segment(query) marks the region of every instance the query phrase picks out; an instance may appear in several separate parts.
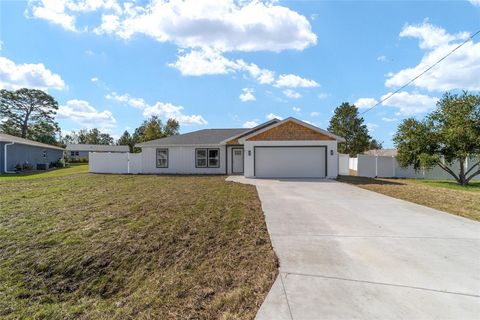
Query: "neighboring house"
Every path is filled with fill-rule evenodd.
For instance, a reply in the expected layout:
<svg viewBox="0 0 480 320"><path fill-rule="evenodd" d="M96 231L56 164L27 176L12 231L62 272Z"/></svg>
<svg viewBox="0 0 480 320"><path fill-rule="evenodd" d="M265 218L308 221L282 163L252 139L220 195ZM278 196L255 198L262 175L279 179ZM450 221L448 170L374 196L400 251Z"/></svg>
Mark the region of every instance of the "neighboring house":
<svg viewBox="0 0 480 320"><path fill-rule="evenodd" d="M37 168L37 165L42 165L47 169L49 164L63 158L64 149L59 147L54 146L22 138L6 134L0 133L0 173L10 172L14 172L16 165L23 165L28 163L33 166L33 170Z"/></svg>
<svg viewBox="0 0 480 320"><path fill-rule="evenodd" d="M125 145L105 145L83 144L67 144L66 151L66 155L69 160L76 160L87 159L88 161L89 156L89 152L99 152L118 153L122 153L129 152L129 147Z"/></svg>
<svg viewBox="0 0 480 320"><path fill-rule="evenodd" d="M363 152L364 155L377 156L385 156L396 157L397 155L397 150L395 149L374 149L370 150Z"/></svg>
<svg viewBox="0 0 480 320"><path fill-rule="evenodd" d="M337 144L345 140L325 130L293 118L282 120L275 119L250 129L206 129L193 132L140 143L135 146L142 148L141 163L141 172L153 174L237 174L252 177L266 178L270 177L281 178L336 178L338 173L338 163Z"/></svg>

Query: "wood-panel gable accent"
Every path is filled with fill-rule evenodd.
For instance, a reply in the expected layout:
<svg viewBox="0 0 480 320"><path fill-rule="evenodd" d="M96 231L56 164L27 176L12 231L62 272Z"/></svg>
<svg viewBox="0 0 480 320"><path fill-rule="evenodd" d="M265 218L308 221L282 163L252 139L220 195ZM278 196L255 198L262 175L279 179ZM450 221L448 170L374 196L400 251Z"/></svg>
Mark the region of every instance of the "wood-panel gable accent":
<svg viewBox="0 0 480 320"><path fill-rule="evenodd" d="M239 139L233 139L229 141L225 144L230 145L238 145L240 144L238 140Z"/></svg>
<svg viewBox="0 0 480 320"><path fill-rule="evenodd" d="M331 137L294 122L292 121L288 121L275 127L260 133L246 140L249 141L278 141L301 140L336 140Z"/></svg>

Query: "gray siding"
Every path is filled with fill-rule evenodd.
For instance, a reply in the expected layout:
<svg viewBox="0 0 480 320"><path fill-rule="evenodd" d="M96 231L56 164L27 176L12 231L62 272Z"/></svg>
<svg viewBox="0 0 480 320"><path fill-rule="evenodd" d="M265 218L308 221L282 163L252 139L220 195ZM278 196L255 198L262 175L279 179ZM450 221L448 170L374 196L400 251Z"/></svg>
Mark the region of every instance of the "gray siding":
<svg viewBox="0 0 480 320"><path fill-rule="evenodd" d="M70 160L78 160L84 158L89 159L89 151L77 151L80 154L77 156L72 156L71 153L72 151L74 152L76 151L71 150L67 151L66 152L67 158Z"/></svg>
<svg viewBox="0 0 480 320"><path fill-rule="evenodd" d="M50 163L62 158L63 156L63 150L51 149L42 147L19 144L16 144L7 146L7 171L14 171L17 164L23 164L27 162L33 165L35 170L37 164L42 163ZM4 171L4 167L3 163L4 159L4 142L0 143L1 147L1 154L2 158L1 163L2 164L1 169L2 173ZM46 158L44 158L43 152L46 151Z"/></svg>
<svg viewBox="0 0 480 320"><path fill-rule="evenodd" d="M0 173L3 173L4 171L4 144L5 144L4 142L0 142Z"/></svg>

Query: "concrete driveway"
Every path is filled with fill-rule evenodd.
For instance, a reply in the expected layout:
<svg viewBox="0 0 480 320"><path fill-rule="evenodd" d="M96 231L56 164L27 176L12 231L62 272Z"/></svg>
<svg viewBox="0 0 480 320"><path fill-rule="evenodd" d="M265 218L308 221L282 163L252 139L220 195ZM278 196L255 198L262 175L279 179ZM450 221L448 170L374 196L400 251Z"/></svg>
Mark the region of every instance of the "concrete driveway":
<svg viewBox="0 0 480 320"><path fill-rule="evenodd" d="M280 274L257 315L257 319L279 320L286 319L480 319L480 223L334 181L322 180L299 181L289 180L250 180L239 177L231 177L239 182L256 184L265 214L268 228L275 251L280 261ZM441 188L438 192L449 192Z"/></svg>

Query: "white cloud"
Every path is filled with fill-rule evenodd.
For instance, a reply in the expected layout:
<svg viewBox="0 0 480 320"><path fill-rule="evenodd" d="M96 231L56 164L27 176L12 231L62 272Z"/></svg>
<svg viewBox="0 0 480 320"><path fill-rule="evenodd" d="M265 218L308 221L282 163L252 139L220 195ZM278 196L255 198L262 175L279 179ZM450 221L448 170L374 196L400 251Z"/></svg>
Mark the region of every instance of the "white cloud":
<svg viewBox="0 0 480 320"><path fill-rule="evenodd" d="M377 57L377 61L385 62L386 60L386 56L384 55L379 56Z"/></svg>
<svg viewBox="0 0 480 320"><path fill-rule="evenodd" d="M267 115L266 114L266 119L269 120L277 119L282 120L283 120L283 117L276 115L272 113L271 113Z"/></svg>
<svg viewBox="0 0 480 320"><path fill-rule="evenodd" d="M327 93L321 93L316 96L321 100L325 99L330 95Z"/></svg>
<svg viewBox="0 0 480 320"><path fill-rule="evenodd" d="M286 97L296 99L301 97L303 96L299 93L295 91L290 89L285 89L287 90L283 90L283 93Z"/></svg>
<svg viewBox="0 0 480 320"><path fill-rule="evenodd" d="M375 128L379 127L379 125L374 123L366 123L366 124L368 131L372 131L371 132L375 131Z"/></svg>
<svg viewBox="0 0 480 320"><path fill-rule="evenodd" d="M135 34L143 34L151 37L160 42L172 42L183 48L202 48L209 47L223 52L230 51L258 51L262 50L279 52L288 49L302 50L311 45L316 44L317 37L311 30L311 25L305 17L292 10L269 1L258 1L206 0L202 1L190 0L184 1L173 0L169 1L154 1L151 6L142 7L138 5L130 6L128 10L123 10L123 14L115 13L116 21L113 17L102 18L102 23L95 31L113 34L125 39L129 39Z"/></svg>
<svg viewBox="0 0 480 320"><path fill-rule="evenodd" d="M412 85L430 91L446 91L455 89L470 90L476 91L480 90L480 43L475 43L470 39L466 44L418 79ZM406 25L400 34L403 37L412 37L420 39L419 47L425 51L421 60L416 66L407 68L395 73L390 73L385 83L388 88L400 87L435 63L441 58L450 52L462 41L468 37L468 33L464 32L453 34L449 33L444 29L425 22L420 25Z"/></svg>
<svg viewBox="0 0 480 320"><path fill-rule="evenodd" d="M310 116L315 117L320 115L320 112L312 112L311 111Z"/></svg>
<svg viewBox="0 0 480 320"><path fill-rule="evenodd" d="M207 48L197 50L193 50L186 52L182 50L176 61L173 63L169 63L168 66L178 69L182 75L191 76L196 76L233 73L238 72L243 72L251 78L260 84L270 84L274 82L275 78L275 73L270 70L261 68L253 63L248 63L241 59L235 60L235 61L227 59L221 52Z"/></svg>
<svg viewBox="0 0 480 320"><path fill-rule="evenodd" d="M382 117L382 121L389 122L395 122L399 120L396 118Z"/></svg>
<svg viewBox="0 0 480 320"><path fill-rule="evenodd" d="M207 121L200 115L185 115L183 112L184 108L181 106L177 106L170 103L157 102L153 105L145 108L143 114L146 117L150 117L156 115L162 118L167 119L172 118L177 120L181 124L185 125L189 125L193 124L202 125L207 124Z"/></svg>
<svg viewBox="0 0 480 320"><path fill-rule="evenodd" d="M451 42L457 40L464 40L468 38L469 34L465 32L459 33L455 35L450 34L444 29L431 24L425 21L421 24L415 25L405 25L400 33L400 37L411 37L416 38L420 40L419 47L422 49L430 49L445 45L447 45Z"/></svg>
<svg viewBox="0 0 480 320"><path fill-rule="evenodd" d="M108 94L104 97L107 99L112 100L126 104L138 109L143 109L147 107L148 105L143 98L134 98L127 94L123 94L121 95L115 92L113 92Z"/></svg>
<svg viewBox="0 0 480 320"><path fill-rule="evenodd" d="M291 109L295 112L300 112L301 110L301 108L299 107L294 107Z"/></svg>
<svg viewBox="0 0 480 320"><path fill-rule="evenodd" d="M139 109L143 110L143 115L146 117L150 117L156 115L162 118L167 119L171 118L175 119L182 125L187 125L196 124L200 125L207 124L207 121L200 115L188 115L184 114L184 107L158 101L153 105L148 104L143 98L137 98L133 97L128 94L120 94L113 92L106 95L105 98L111 100L119 102L133 107Z"/></svg>
<svg viewBox="0 0 480 320"><path fill-rule="evenodd" d="M397 113L399 115L409 116L413 115L427 112L434 108L438 98L420 94L416 93L410 93L402 91L394 95L390 98L382 103L382 105L397 108L399 109ZM392 93L387 93L380 99L383 99Z"/></svg>
<svg viewBox="0 0 480 320"><path fill-rule="evenodd" d="M61 90L66 87L64 82L60 76L47 69L42 63L34 64L16 64L15 62L4 57L0 57L0 88L11 90L18 89L23 87L34 88L43 90L54 89Z"/></svg>
<svg viewBox="0 0 480 320"><path fill-rule="evenodd" d="M250 88L244 88L243 87L242 92L239 97L239 98L242 102L255 101L256 99L254 95L253 94L254 90Z"/></svg>
<svg viewBox="0 0 480 320"><path fill-rule="evenodd" d="M91 82L97 82L99 79L96 77L92 77L91 80Z"/></svg>
<svg viewBox="0 0 480 320"><path fill-rule="evenodd" d="M70 100L64 105L60 106L57 113L57 117L61 119L69 119L82 125L89 128L94 127L110 128L115 125L116 121L111 112L107 110L101 111L97 111L97 109L90 105L88 101L73 99L75 100Z"/></svg>
<svg viewBox="0 0 480 320"><path fill-rule="evenodd" d="M241 126L244 128L251 128L255 127L259 125L257 122L258 121L250 120L252 121L247 121Z"/></svg>
<svg viewBox="0 0 480 320"><path fill-rule="evenodd" d="M475 6L480 6L480 0L469 0L470 3Z"/></svg>
<svg viewBox="0 0 480 320"><path fill-rule="evenodd" d="M76 25L77 16L82 13L90 13L100 10L104 10L118 14L122 13L122 9L116 0L29 0L27 9L25 13L27 17L42 19L54 24L61 26L64 30L76 32L80 30ZM85 27L82 30L89 28Z"/></svg>
<svg viewBox="0 0 480 320"><path fill-rule="evenodd" d="M360 109L367 108L371 107L378 103L378 102L376 99L372 98L360 98L354 102L354 105L358 108Z"/></svg>
<svg viewBox="0 0 480 320"><path fill-rule="evenodd" d="M170 63L169 66L178 69L182 75L193 76L220 74L226 74L238 70L238 65L233 61L226 58L218 51L205 48L201 50L193 50L187 53L180 55L175 63Z"/></svg>
<svg viewBox="0 0 480 320"><path fill-rule="evenodd" d="M281 74L275 83L276 88L277 87L287 87L294 88L301 87L306 88L315 87L319 87L319 84L313 80L306 79L296 75L292 74Z"/></svg>

